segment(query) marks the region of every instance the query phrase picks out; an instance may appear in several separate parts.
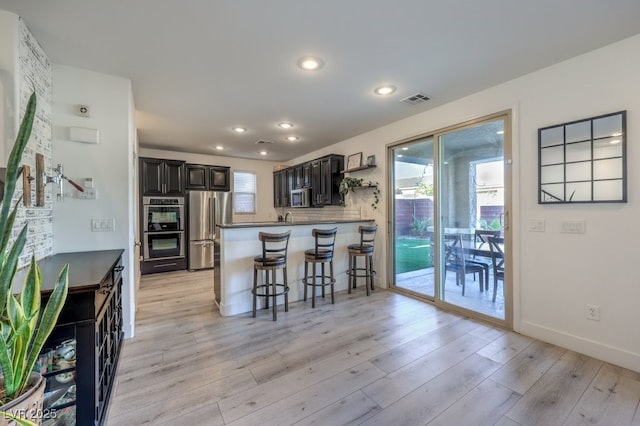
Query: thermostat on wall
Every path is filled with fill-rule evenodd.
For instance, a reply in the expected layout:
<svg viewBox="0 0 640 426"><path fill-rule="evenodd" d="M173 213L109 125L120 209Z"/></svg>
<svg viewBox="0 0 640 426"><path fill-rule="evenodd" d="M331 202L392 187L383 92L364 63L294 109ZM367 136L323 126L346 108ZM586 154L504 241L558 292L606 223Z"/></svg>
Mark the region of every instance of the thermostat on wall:
<svg viewBox="0 0 640 426"><path fill-rule="evenodd" d="M78 127L69 127L69 139L73 141L86 143L97 144L99 143L99 130L95 129Z"/></svg>

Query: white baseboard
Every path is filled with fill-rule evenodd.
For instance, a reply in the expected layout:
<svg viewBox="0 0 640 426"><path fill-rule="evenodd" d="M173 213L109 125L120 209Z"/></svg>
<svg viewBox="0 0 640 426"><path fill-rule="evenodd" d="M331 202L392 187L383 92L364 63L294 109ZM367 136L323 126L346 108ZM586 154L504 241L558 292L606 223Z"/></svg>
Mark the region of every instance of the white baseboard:
<svg viewBox="0 0 640 426"><path fill-rule="evenodd" d="M531 322L522 321L519 332L524 335L581 353L606 362L638 372L640 372L640 354L635 353L619 348L588 339L545 327Z"/></svg>

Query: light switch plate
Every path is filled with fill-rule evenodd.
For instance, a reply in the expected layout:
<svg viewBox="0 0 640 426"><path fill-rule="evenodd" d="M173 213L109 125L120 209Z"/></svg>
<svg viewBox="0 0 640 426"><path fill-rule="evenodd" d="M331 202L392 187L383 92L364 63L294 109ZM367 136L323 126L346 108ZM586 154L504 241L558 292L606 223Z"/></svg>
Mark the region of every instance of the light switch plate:
<svg viewBox="0 0 640 426"><path fill-rule="evenodd" d="M563 220L561 226L560 233L583 234L586 232L586 220Z"/></svg>
<svg viewBox="0 0 640 426"><path fill-rule="evenodd" d="M77 191L76 190L76 194L77 198L82 199L89 199L93 200L97 198L96 188L87 188L85 187L83 192Z"/></svg>
<svg viewBox="0 0 640 426"><path fill-rule="evenodd" d="M111 218L109 219L92 219L91 226L93 232L115 232L115 219Z"/></svg>

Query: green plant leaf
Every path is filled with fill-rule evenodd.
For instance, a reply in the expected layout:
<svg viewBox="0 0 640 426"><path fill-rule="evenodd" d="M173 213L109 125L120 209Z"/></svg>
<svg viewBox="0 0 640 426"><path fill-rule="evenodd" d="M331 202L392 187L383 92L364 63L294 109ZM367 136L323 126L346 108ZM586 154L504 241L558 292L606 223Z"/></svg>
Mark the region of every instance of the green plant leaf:
<svg viewBox="0 0 640 426"><path fill-rule="evenodd" d="M40 308L41 296L40 294L41 290L41 279L34 254L31 256L30 264L20 296L20 302L27 316L32 317L37 314ZM33 325L35 328L35 323Z"/></svg>
<svg viewBox="0 0 640 426"><path fill-rule="evenodd" d="M35 115L37 104L35 92L30 97L20 127L17 137L8 159L6 172L4 193L0 210L0 235L3 239L0 243L0 256L3 256L6 248L8 244L12 228L8 222L10 207L14 193L19 172L21 158L24 150L29 140Z"/></svg>
<svg viewBox="0 0 640 426"><path fill-rule="evenodd" d="M7 297L11 292L13 280L16 272L20 254L22 251L26 243L27 231L27 224L25 224L6 256L0 267L0 317L2 317L7 307Z"/></svg>
<svg viewBox="0 0 640 426"><path fill-rule="evenodd" d="M29 353L19 388L20 393L27 384L30 372L33 368L40 353L48 337L56 324L59 315L64 305L68 291L68 272L69 266L67 263L62 269L58 276L54 289L44 309L39 325L38 330ZM37 274L41 274L37 266Z"/></svg>

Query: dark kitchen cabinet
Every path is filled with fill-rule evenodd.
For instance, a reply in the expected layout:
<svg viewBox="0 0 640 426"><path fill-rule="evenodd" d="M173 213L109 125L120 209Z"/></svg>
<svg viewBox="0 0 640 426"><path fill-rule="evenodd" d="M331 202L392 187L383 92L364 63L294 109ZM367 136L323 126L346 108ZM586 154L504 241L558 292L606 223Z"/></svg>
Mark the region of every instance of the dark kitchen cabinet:
<svg viewBox="0 0 640 426"><path fill-rule="evenodd" d="M311 161L306 163L300 164L293 167L294 171L294 189L307 188L311 186Z"/></svg>
<svg viewBox="0 0 640 426"><path fill-rule="evenodd" d="M230 168L222 166L214 166L190 164L186 164L185 168L186 182L185 189L194 190L203 190L226 191L230 191Z"/></svg>
<svg viewBox="0 0 640 426"><path fill-rule="evenodd" d="M342 171L344 164L344 156L336 155L330 155L311 162L311 170L312 206L339 205L339 183L343 176Z"/></svg>
<svg viewBox="0 0 640 426"><path fill-rule="evenodd" d="M303 165L301 164L294 167L294 187L295 189L299 189L303 187L302 184L303 179L302 175L303 173Z"/></svg>
<svg viewBox="0 0 640 426"><path fill-rule="evenodd" d="M64 363L59 360L49 369L45 363L41 371L46 380L43 425L103 425L116 373L123 337L122 294L122 250L105 250L101 251L56 254L39 262L42 274L42 305L47 302L58 273L65 264L69 264L69 286L68 295L57 322L41 353L41 360L54 353L62 353L75 346L75 355L71 362Z"/></svg>
<svg viewBox="0 0 640 426"><path fill-rule="evenodd" d="M212 166L209 169L209 189L216 191L230 191L230 167Z"/></svg>
<svg viewBox="0 0 640 426"><path fill-rule="evenodd" d="M286 185L285 189L286 205L287 207L291 205L290 195L292 190L295 188L295 172L294 168L290 168L286 169Z"/></svg>
<svg viewBox="0 0 640 426"><path fill-rule="evenodd" d="M278 171L273 173L274 195L274 207L290 207L290 193L292 188L293 190L295 183L295 173L294 168L290 168Z"/></svg>
<svg viewBox="0 0 640 426"><path fill-rule="evenodd" d="M342 171L344 167L344 156L332 154L312 161L296 165L283 170L277 171L273 173L274 185L274 207L290 207L290 193L292 189L307 188L311 188L311 194L310 207L321 207L327 205L340 205L339 192L339 185L343 175Z"/></svg>
<svg viewBox="0 0 640 426"><path fill-rule="evenodd" d="M281 170L273 173L274 200L274 207L278 208L281 207L289 207L288 198L286 193L287 185L287 175L286 170Z"/></svg>
<svg viewBox="0 0 640 426"><path fill-rule="evenodd" d="M312 163L308 162L302 165L302 186L303 188L307 188L311 186L311 164Z"/></svg>
<svg viewBox="0 0 640 426"><path fill-rule="evenodd" d="M185 186L184 179L184 162L176 160L169 160L146 158L140 158L140 164L141 182L142 192L144 196L171 195L184 195Z"/></svg>
<svg viewBox="0 0 640 426"><path fill-rule="evenodd" d="M202 165L186 164L185 168L186 184L186 189L201 190L208 190L208 181L209 179L207 166Z"/></svg>

